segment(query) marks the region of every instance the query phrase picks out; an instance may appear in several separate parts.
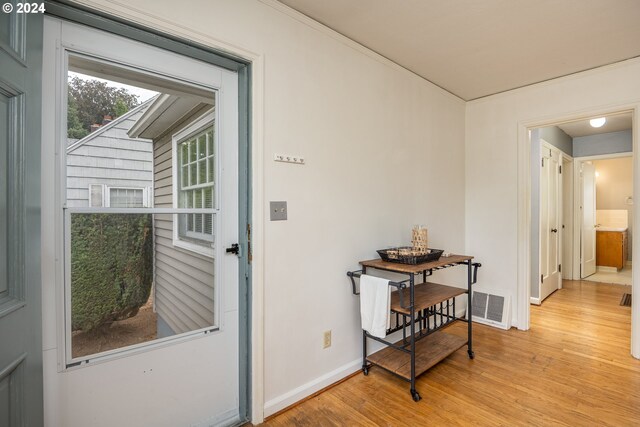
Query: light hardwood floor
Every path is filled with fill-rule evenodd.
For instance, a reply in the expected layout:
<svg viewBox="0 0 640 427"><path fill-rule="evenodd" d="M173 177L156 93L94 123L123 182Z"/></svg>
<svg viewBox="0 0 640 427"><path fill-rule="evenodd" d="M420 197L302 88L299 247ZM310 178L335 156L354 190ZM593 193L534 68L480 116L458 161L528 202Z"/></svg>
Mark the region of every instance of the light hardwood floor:
<svg viewBox="0 0 640 427"><path fill-rule="evenodd" d="M510 426L529 425L552 426L640 426L640 361L630 357L630 308L618 305L622 296L629 288L624 286L580 281L565 281L563 289L554 293L540 306L531 306L531 331L524 332L513 329L507 332L474 323L474 340L475 360L469 360L464 347L418 378L417 389L423 398L419 403L412 402L407 383L373 366L368 377L360 373L314 397L268 420L266 426ZM465 324L458 322L446 331L464 336Z"/></svg>

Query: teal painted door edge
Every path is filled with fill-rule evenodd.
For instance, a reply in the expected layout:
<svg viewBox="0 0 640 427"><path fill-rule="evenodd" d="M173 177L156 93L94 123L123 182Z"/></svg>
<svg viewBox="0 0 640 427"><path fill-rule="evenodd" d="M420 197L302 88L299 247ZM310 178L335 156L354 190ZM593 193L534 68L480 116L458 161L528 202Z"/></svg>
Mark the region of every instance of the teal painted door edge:
<svg viewBox="0 0 640 427"><path fill-rule="evenodd" d="M0 254L5 260L0 276L0 359L0 406L4 409L0 413L0 425L11 427L43 425L43 384L41 238L41 178L42 66L43 18L41 14L20 14L14 12L5 12L4 29L0 38L0 147L3 153L0 171L4 185L0 189L0 225L5 231L1 234L4 247Z"/></svg>

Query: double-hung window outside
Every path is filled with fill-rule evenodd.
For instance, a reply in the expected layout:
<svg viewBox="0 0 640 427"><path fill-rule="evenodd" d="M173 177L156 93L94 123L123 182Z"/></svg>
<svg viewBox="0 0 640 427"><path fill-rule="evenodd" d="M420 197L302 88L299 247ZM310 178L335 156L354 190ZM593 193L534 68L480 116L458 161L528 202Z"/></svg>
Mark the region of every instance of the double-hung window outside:
<svg viewBox="0 0 640 427"><path fill-rule="evenodd" d="M190 126L173 136L173 142L176 171L176 183L174 195L174 207L192 209L212 209L216 207L216 196L215 185L217 172L215 167L216 163L216 145L214 127L214 112L209 112ZM214 215L205 213L190 213L176 216L174 227L174 244L207 255L212 254L214 241Z"/></svg>

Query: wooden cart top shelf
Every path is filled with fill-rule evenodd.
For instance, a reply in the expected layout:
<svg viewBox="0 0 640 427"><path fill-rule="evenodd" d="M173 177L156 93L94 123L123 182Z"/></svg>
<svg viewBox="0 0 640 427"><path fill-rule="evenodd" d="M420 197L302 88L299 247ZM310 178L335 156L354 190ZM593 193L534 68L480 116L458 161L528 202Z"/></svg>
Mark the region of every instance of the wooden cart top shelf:
<svg viewBox="0 0 640 427"><path fill-rule="evenodd" d="M465 294L468 290L460 288L427 282L415 285L414 290L414 303L415 311L422 310L448 300L459 295ZM400 304L398 291L391 292L391 311L397 312L407 315L411 314L409 308L403 308ZM402 289L403 295L403 301L407 304L410 300L409 288Z"/></svg>
<svg viewBox="0 0 640 427"><path fill-rule="evenodd" d="M439 260L415 265L388 262L378 259L364 261L360 261L360 264L365 267L369 267L389 271L403 273L420 273L424 271L447 266L448 265L468 261L473 259L473 256L459 255L451 255L448 257L441 257Z"/></svg>

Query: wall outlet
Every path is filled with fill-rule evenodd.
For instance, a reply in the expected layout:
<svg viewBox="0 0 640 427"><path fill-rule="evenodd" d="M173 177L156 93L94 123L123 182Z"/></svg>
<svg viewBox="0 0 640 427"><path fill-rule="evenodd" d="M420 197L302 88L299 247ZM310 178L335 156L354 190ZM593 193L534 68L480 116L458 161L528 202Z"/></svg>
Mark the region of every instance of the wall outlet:
<svg viewBox="0 0 640 427"><path fill-rule="evenodd" d="M329 330L324 332L323 341L323 348L327 348L331 346L331 330Z"/></svg>

